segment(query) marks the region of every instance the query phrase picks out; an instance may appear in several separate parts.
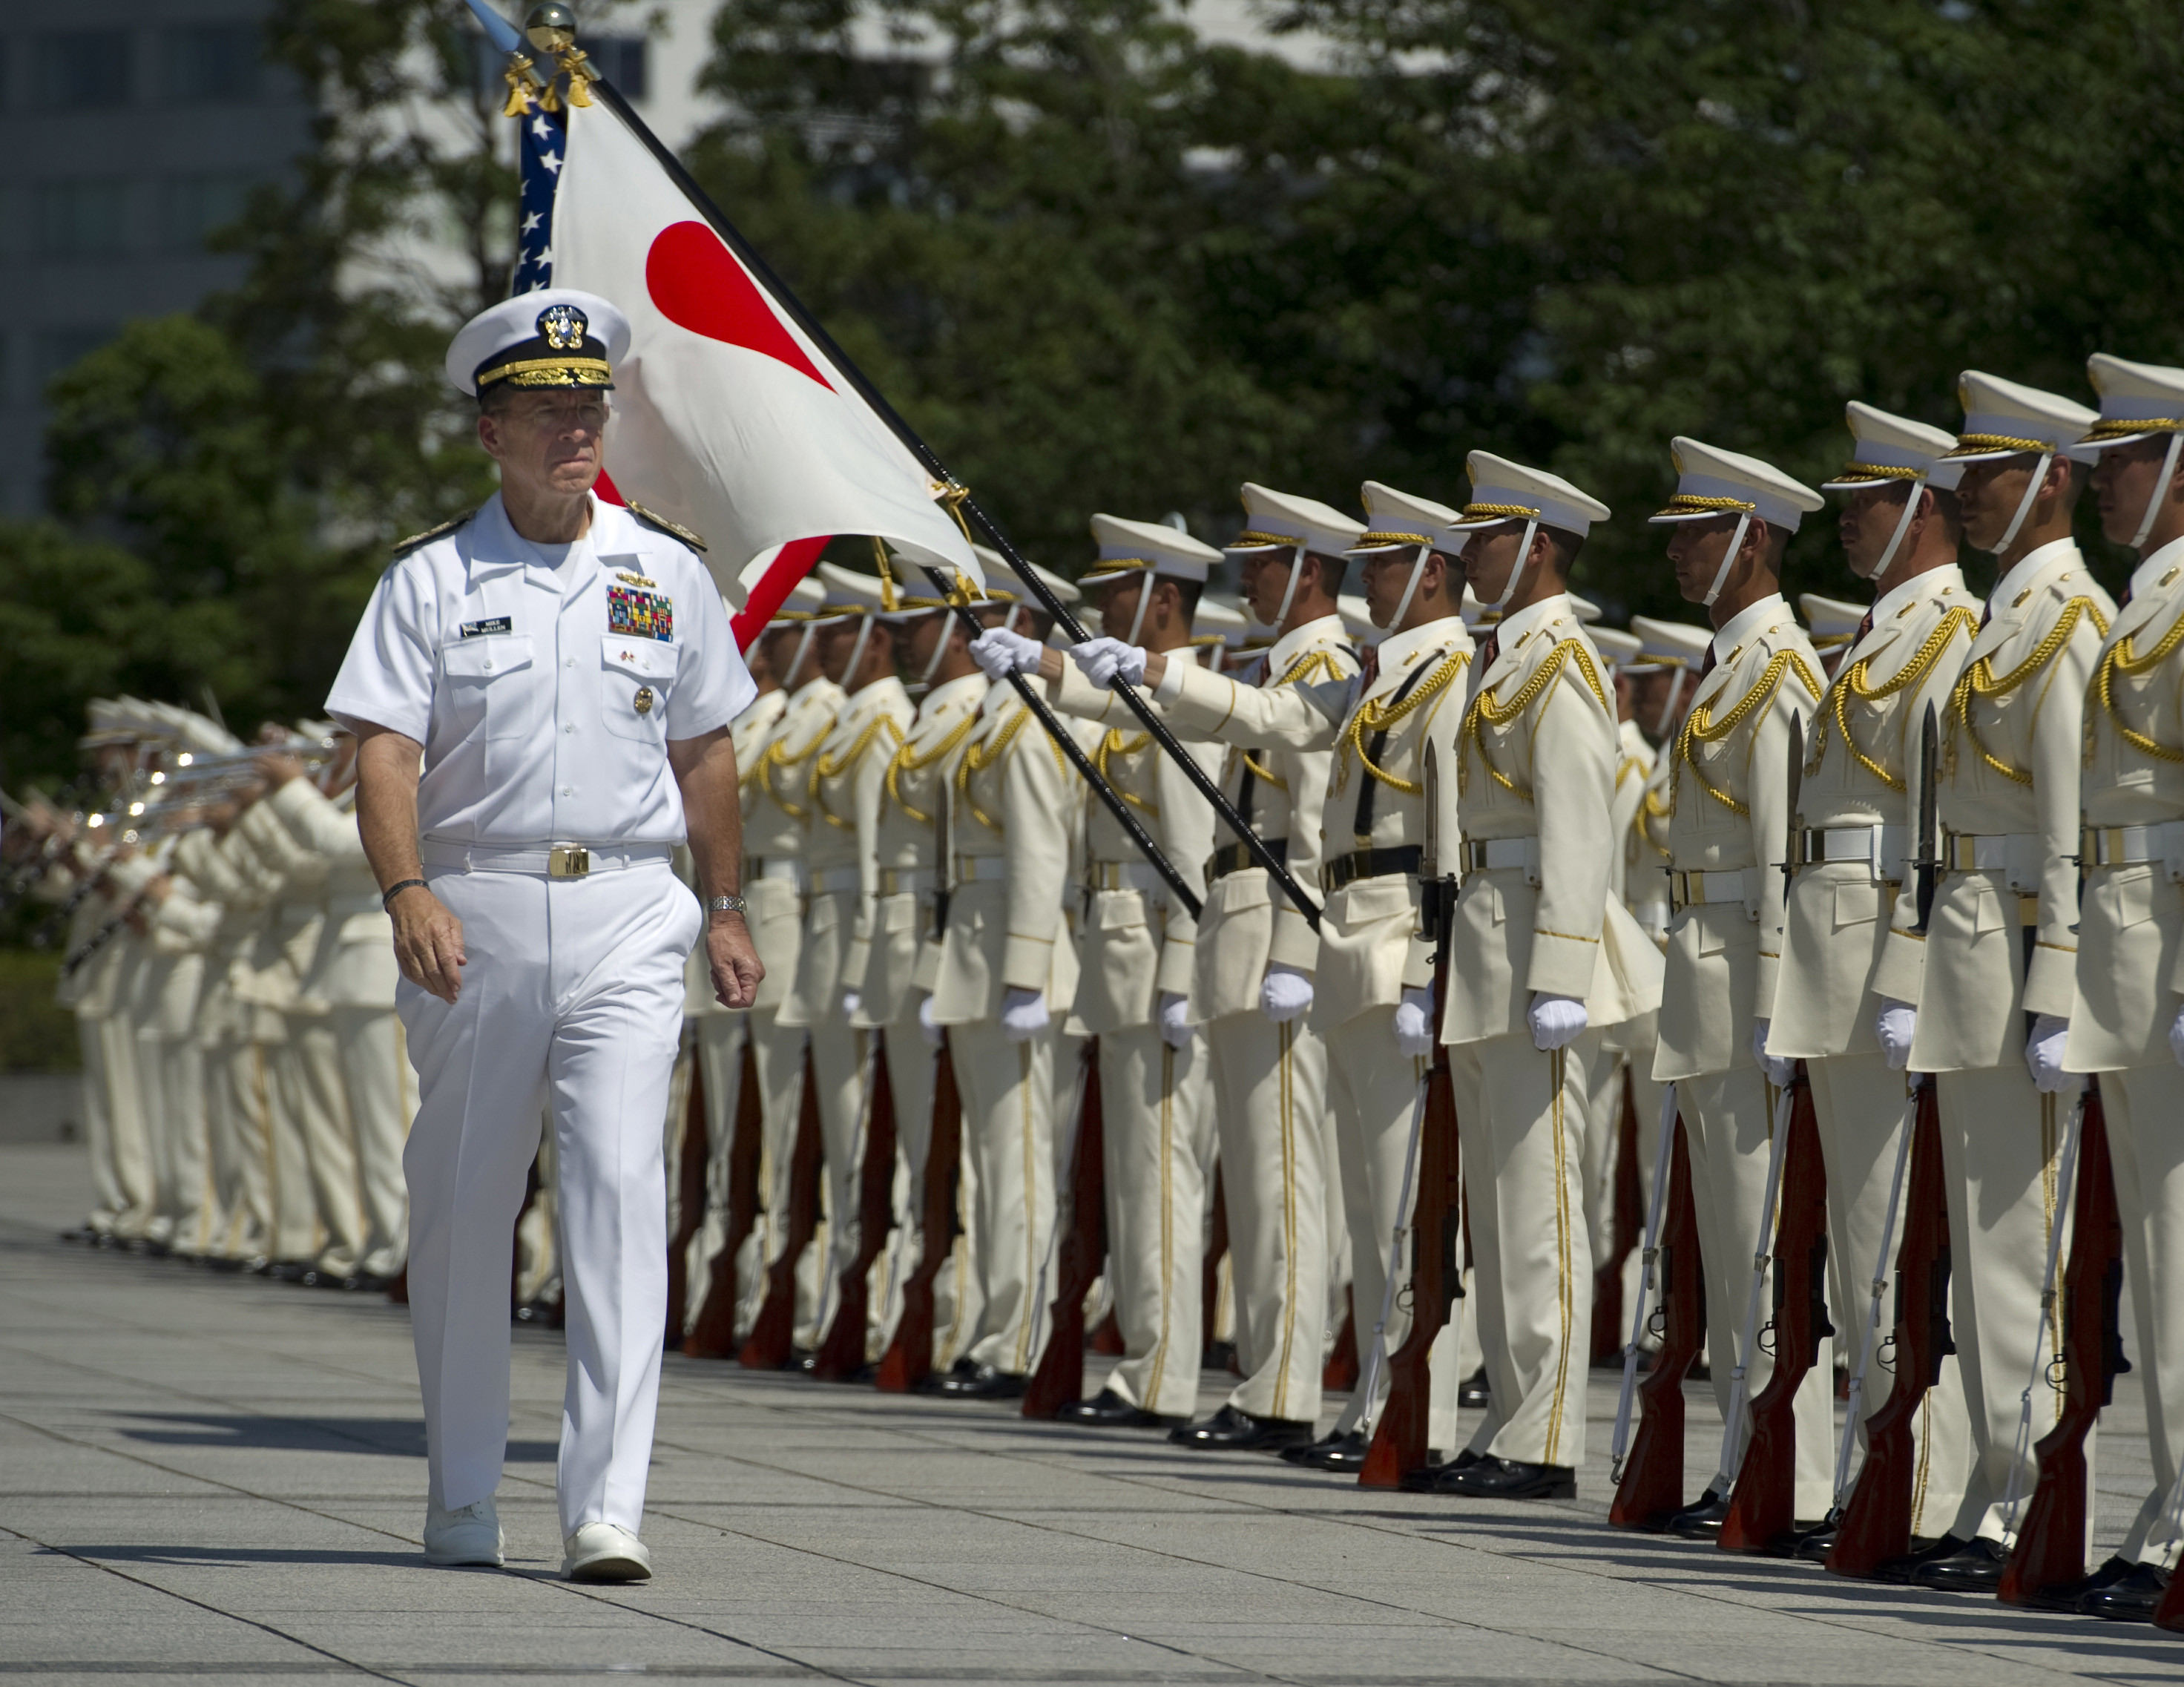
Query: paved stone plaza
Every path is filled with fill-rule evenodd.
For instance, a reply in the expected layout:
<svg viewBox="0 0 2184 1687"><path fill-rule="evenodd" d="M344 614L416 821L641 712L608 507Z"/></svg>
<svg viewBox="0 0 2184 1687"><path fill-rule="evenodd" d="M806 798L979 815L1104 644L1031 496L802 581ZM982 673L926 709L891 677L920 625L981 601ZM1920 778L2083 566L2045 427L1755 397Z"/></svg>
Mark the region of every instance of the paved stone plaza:
<svg viewBox="0 0 2184 1687"><path fill-rule="evenodd" d="M2014 1684L2184 1679L2184 1637L1839 1581L1817 1570L1618 1534L1603 1526L1613 1379L1596 1373L1591 1398L1596 1460L1574 1503L1462 1505L1368 1492L1255 1456L1187 1456L1140 1433L1063 1434L994 1406L951 1406L668 1358L646 1534L661 1571L651 1586L605 1590L560 1584L552 1484L562 1362L558 1337L518 1332L512 1456L500 1499L512 1559L506 1573L432 1570L420 1557L424 1452L405 1314L382 1301L271 1284L57 1243L87 1197L80 1148L0 1145L0 1676L49 1683L571 1680L641 1673L693 1681L1254 1682L1790 1682ZM2119 1534L2146 1456L2128 1378L2103 1433L2103 1546ZM1714 1411L1694 1400L1693 1474L1709 1462Z"/></svg>

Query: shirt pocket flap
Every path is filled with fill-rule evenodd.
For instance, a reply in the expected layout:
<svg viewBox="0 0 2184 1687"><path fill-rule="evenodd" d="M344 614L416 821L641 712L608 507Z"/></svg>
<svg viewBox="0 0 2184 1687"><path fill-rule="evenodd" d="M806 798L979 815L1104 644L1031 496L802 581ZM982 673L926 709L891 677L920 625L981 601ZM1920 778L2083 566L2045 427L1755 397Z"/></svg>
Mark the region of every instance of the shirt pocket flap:
<svg viewBox="0 0 2184 1687"><path fill-rule="evenodd" d="M1099 899L1097 928L1105 931L1142 927L1146 922L1145 903L1142 896L1134 891L1120 894L1104 894Z"/></svg>
<svg viewBox="0 0 2184 1687"><path fill-rule="evenodd" d="M472 678L488 677L503 672L530 666L533 660L532 638L527 634L504 634L460 640L445 644L442 649L443 671L450 676Z"/></svg>
<svg viewBox="0 0 2184 1687"><path fill-rule="evenodd" d="M1271 899L1268 882L1264 873L1246 871L1229 874L1216 881L1208 900L1217 912L1232 914L1267 905Z"/></svg>
<svg viewBox="0 0 2184 1687"><path fill-rule="evenodd" d="M1975 935L2010 929L2014 922L2005 916L2000 896L1991 888L1981 888L1978 894L1974 909L1974 928Z"/></svg>
<svg viewBox="0 0 2184 1687"><path fill-rule="evenodd" d="M1391 875L1352 883L1343 891L1344 905L1339 917L1344 925L1353 926L1409 914L1412 911L1412 882L1407 877Z"/></svg>
<svg viewBox="0 0 2184 1687"><path fill-rule="evenodd" d="M603 665L609 669L638 675L648 680L671 680L676 671L676 655L673 648L653 640L606 635L602 639Z"/></svg>

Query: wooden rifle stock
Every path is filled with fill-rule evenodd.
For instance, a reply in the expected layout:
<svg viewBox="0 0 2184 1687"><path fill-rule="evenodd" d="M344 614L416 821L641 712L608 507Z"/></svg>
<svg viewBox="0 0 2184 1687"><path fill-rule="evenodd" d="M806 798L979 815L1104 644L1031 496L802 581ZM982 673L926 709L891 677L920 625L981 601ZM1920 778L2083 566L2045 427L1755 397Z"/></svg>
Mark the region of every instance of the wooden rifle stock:
<svg viewBox="0 0 2184 1687"><path fill-rule="evenodd" d="M703 1228L705 1208L708 1136L703 1065L694 1028L691 1033L689 1078L677 1162L677 1227L668 1238L666 1304L664 1340L667 1350L678 1350L683 1344L688 1300L688 1256L690 1244Z"/></svg>
<svg viewBox="0 0 2184 1687"><path fill-rule="evenodd" d="M816 1231L823 1144L816 1094L816 1067L808 1039L805 1053L797 1131L792 1152L783 1249L769 1265L767 1293L738 1359L745 1368L780 1369L788 1363L792 1350L794 1330L797 1266Z"/></svg>
<svg viewBox="0 0 2184 1687"><path fill-rule="evenodd" d="M866 1372L871 1270L885 1249L892 1222L897 1135L892 1087L881 1031L872 1034L873 1050L860 1173L857 1251L844 1267L838 1287L836 1314L814 1357L812 1374L820 1380L843 1382L859 1380Z"/></svg>
<svg viewBox="0 0 2184 1687"><path fill-rule="evenodd" d="M1323 1389L1329 1392L1347 1392L1357 1387L1361 1373L1353 1290L1345 1289L1346 1315L1330 1355L1323 1368Z"/></svg>
<svg viewBox="0 0 2184 1687"><path fill-rule="evenodd" d="M2036 1443L2038 1479L1997 1590L2000 1601L2015 1605L2037 1605L2045 1591L2083 1578L2086 1567L2087 1473L2084 1446L2102 1407L2111 1401L2114 1376L2131 1368L2122 1352L2119 1317L2123 1270L2123 1235L2101 1099L2096 1080L2085 1098L2071 1217L2074 1230L2062 1294L2064 1328L2061 1345L2063 1409L2055 1427Z"/></svg>
<svg viewBox="0 0 2184 1687"><path fill-rule="evenodd" d="M726 1229L722 1246L710 1262L707 1290L682 1348L687 1357L729 1359L735 1351L735 1323L741 1297L737 1261L758 1218L762 1125L755 1058L755 1042L747 1031L743 1041L731 1141L728 1150Z"/></svg>
<svg viewBox="0 0 2184 1687"><path fill-rule="evenodd" d="M1621 1072L1620 1105L1612 1174L1609 1246L1596 1270L1590 1356L1595 1365L1619 1357L1624 1336L1624 1279L1626 1261L1639 1244L1645 1220L1643 1196L1639 1164L1639 1140L1632 1076L1627 1063Z"/></svg>
<svg viewBox="0 0 2184 1687"><path fill-rule="evenodd" d="M1641 1410L1622 1478L1612 1503L1608 1520L1613 1526L1651 1532L1663 1529L1667 1517L1684 1506L1685 1380L1705 1341L1707 1306L1685 1131L1679 1116L1674 1125L1669 1181L1657 1260L1662 1345L1637 1391Z"/></svg>
<svg viewBox="0 0 2184 1687"><path fill-rule="evenodd" d="M1950 1238L1936 1087L1930 1077L1919 1085L1906 1192L1904 1228L1897 1257L1894 1378L1887 1400L1867 1423L1867 1453L1825 1564L1830 1572L1848 1577L1873 1579L1881 1562L1912 1551L1912 1505L1916 1462L1914 1426L1926 1393L1938 1380L1942 1360L1955 1350L1948 1326Z"/></svg>
<svg viewBox="0 0 2184 1687"><path fill-rule="evenodd" d="M1229 1235L1225 1199L1225 1171L1217 1160L1209 1233L1201 1267L1201 1336L1206 1363L1212 1362L1218 1325L1220 1263L1229 1250Z"/></svg>
<svg viewBox="0 0 2184 1687"><path fill-rule="evenodd" d="M1798 1388L1817 1361L1820 1339L1834 1333L1826 1314L1825 1290L1828 1239L1825 1168L1808 1077L1801 1061L1792 1081L1793 1098L1774 1243L1773 1368L1768 1384L1751 1402L1752 1429L1716 1545L1724 1551L1782 1555L1794 1544L1797 1443L1794 1405Z"/></svg>
<svg viewBox="0 0 2184 1687"><path fill-rule="evenodd" d="M933 1372L936 1322L936 1283L939 1273L952 1250L960 1191L961 1105L950 1055L944 1040L937 1057L931 1128L922 1175L923 1196L918 1217L919 1260L904 1283L902 1308L892 1340L878 1367L874 1386L884 1392L910 1392Z"/></svg>
<svg viewBox="0 0 2184 1687"><path fill-rule="evenodd" d="M1096 1038L1087 1038L1083 1055L1084 1068L1078 1127L1071 1159L1067 1230L1058 1240L1055 1290L1049 1316L1050 1333L1022 1401L1022 1416L1051 1419L1064 1405L1084 1398L1084 1302L1104 1264L1106 1245L1105 1215L1103 1123Z"/></svg>

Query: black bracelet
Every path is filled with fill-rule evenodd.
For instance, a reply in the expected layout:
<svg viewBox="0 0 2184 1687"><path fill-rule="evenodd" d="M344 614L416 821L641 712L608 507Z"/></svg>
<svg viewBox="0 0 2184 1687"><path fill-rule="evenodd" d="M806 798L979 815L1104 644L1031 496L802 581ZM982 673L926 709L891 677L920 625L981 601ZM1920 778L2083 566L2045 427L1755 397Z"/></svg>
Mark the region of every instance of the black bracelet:
<svg viewBox="0 0 2184 1687"><path fill-rule="evenodd" d="M427 882L421 878L410 878L399 882L387 889L382 894L382 909L391 910L391 903L394 898L406 889L412 888L428 888Z"/></svg>

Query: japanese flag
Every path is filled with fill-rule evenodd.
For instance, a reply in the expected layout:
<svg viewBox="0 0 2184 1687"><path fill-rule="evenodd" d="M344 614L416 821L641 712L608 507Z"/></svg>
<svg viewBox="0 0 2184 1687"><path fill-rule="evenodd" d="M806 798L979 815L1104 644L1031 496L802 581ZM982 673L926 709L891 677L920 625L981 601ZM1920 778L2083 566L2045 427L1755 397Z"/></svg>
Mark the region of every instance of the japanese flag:
<svg viewBox="0 0 2184 1687"><path fill-rule="evenodd" d="M833 533L871 534L889 540L911 560L941 565L983 585L981 566L922 464L737 257L638 136L604 103L569 110L568 140L552 219L554 285L593 292L620 306L631 322L631 347L617 366L607 462L621 494L705 537L710 562L745 642L772 616Z"/></svg>

